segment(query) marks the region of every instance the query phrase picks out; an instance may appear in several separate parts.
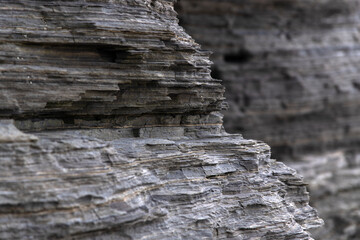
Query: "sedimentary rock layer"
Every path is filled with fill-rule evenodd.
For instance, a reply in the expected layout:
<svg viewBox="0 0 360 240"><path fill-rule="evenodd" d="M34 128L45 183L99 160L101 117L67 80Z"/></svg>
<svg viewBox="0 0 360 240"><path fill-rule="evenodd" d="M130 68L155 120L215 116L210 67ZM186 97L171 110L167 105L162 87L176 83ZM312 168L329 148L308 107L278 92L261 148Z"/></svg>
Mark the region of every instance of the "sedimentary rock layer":
<svg viewBox="0 0 360 240"><path fill-rule="evenodd" d="M210 77L209 53L203 51L178 24L172 0L130 0L46 1L35 0L31 1L2 1L0 7L0 116L0 123L0 239L248 239L311 239L308 230L322 224L314 209L308 205L309 197L301 177L283 164L270 159L270 148L264 143L225 133L222 126L223 90L220 81Z"/></svg>
<svg viewBox="0 0 360 240"><path fill-rule="evenodd" d="M199 46L177 25L177 19L172 7L172 1L120 1L116 3L109 1L76 1L68 2L50 1L46 2L32 1L2 1L0 9L0 61L1 65L0 94L0 117L15 118L20 129L35 130L74 127L112 126L127 127L149 125L175 125L186 124L188 118L199 118L199 114L208 115L209 112L221 109L223 89L219 80L215 80L210 77L208 53L200 50Z"/></svg>
<svg viewBox="0 0 360 240"><path fill-rule="evenodd" d="M319 208L321 217L325 218L326 228L315 235L317 239L360 239L360 208L359 193L360 166L359 157L360 131L359 56L360 43L359 20L360 6L358 0L287 0L179 0L177 9L180 13L181 24L191 36L206 49L214 52L211 59L214 61L213 76L223 80L226 87L225 95L231 109L225 113L225 129L230 132L240 132L246 137L264 140L272 147L273 156L290 164L305 176L310 185L313 205Z"/></svg>
<svg viewBox="0 0 360 240"><path fill-rule="evenodd" d="M263 143L251 140L246 140L237 135L222 135L203 138L120 138L114 135L114 129L68 130L35 133L31 135L21 133L9 121L0 123L0 130L7 133L0 137L1 156L0 215L0 239L24 239L30 236L34 239L55 239L59 238L84 239L258 239L310 239L307 229L318 226L321 222L317 217L316 212L308 204L308 194L302 179L294 171L283 164L270 159L269 147Z"/></svg>

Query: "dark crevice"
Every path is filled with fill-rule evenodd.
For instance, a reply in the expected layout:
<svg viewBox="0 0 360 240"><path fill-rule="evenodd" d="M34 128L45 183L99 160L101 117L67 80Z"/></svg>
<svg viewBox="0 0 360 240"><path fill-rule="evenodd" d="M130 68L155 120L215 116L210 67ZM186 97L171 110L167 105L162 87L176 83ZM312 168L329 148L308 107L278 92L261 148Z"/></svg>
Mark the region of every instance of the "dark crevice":
<svg viewBox="0 0 360 240"><path fill-rule="evenodd" d="M211 69L211 77L214 79L222 79L221 73L219 69L214 66L212 66Z"/></svg>
<svg viewBox="0 0 360 240"><path fill-rule="evenodd" d="M251 103L251 97L246 94L244 94L243 99L243 104L245 107L249 107Z"/></svg>
<svg viewBox="0 0 360 240"><path fill-rule="evenodd" d="M232 53L226 54L224 55L224 59L226 62L233 63L238 63L243 64L249 61L253 58L253 56L249 51L245 49L241 49L236 53Z"/></svg>
<svg viewBox="0 0 360 240"><path fill-rule="evenodd" d="M68 125L73 125L75 122L74 117L63 117L62 119L65 124Z"/></svg>
<svg viewBox="0 0 360 240"><path fill-rule="evenodd" d="M117 63L122 62L120 61L127 58L128 54L126 51L122 50L116 50L105 48L97 48L97 51L101 58L106 61L108 62Z"/></svg>
<svg viewBox="0 0 360 240"><path fill-rule="evenodd" d="M135 137L140 137L140 128L134 128L132 130L134 138Z"/></svg>
<svg viewBox="0 0 360 240"><path fill-rule="evenodd" d="M21 214L30 213L28 212L34 213L46 210L51 210L55 209L59 207L59 202L55 201L51 201L47 202L30 202L14 204L1 204L0 207L0 214Z"/></svg>
<svg viewBox="0 0 360 240"><path fill-rule="evenodd" d="M354 82L352 83L354 88L360 91L360 82Z"/></svg>
<svg viewBox="0 0 360 240"><path fill-rule="evenodd" d="M63 60L72 61L84 61L93 59L95 61L96 58L100 59L100 62L104 62L119 63L126 59L131 55L129 51L134 49L130 47L113 45L109 44L97 44L77 43L67 44L51 43L26 43L22 45L31 51L31 50L38 51L38 49L42 49L47 50L40 54L42 54L44 58L49 58L56 57L60 55Z"/></svg>

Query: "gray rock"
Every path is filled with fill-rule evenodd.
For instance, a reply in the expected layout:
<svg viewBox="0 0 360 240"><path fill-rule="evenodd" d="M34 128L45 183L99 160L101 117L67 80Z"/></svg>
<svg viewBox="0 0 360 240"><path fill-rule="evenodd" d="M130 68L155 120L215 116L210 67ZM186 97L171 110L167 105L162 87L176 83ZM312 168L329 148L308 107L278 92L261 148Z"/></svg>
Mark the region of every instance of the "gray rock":
<svg viewBox="0 0 360 240"><path fill-rule="evenodd" d="M0 239L53 239L60 238L83 239L311 239L307 230L321 225L322 221L318 218L315 210L308 205L308 193L301 177L283 164L270 159L270 148L262 142L244 139L239 135L220 135L209 138L132 138L119 138L111 140L102 140L92 136L95 130L70 130L44 131L30 135L21 133L29 139L24 142L24 137L1 143L0 200ZM9 122L0 122L0 130L12 128L15 136L20 132Z"/></svg>
<svg viewBox="0 0 360 240"><path fill-rule="evenodd" d="M270 158L270 147L264 143L225 133L222 124L223 95L224 89L221 84L210 76L209 52L204 52L178 24L172 0L64 1L4 1L0 7L0 118L0 128L0 239L232 239L312 239L308 230L322 224L315 210L309 206L309 196L302 178L292 169Z"/></svg>

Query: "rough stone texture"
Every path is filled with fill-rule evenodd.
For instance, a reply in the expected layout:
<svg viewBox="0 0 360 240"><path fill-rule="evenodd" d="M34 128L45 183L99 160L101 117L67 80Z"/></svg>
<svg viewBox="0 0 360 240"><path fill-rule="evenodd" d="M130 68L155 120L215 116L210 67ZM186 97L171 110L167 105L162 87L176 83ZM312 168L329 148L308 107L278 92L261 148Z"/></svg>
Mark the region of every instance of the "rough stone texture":
<svg viewBox="0 0 360 240"><path fill-rule="evenodd" d="M177 7L180 14L181 24L191 36L206 49L215 52L211 59L215 62L213 69L213 77L224 80L226 88L225 96L230 106L230 111L225 112L225 129L230 132L240 132L246 137L263 140L271 146L274 157L290 164L306 176L306 181L310 183L313 205L319 208L320 216L325 218L326 228L316 233L316 239L360 239L360 164L359 160L360 128L360 102L359 61L360 37L359 26L360 2L356 0L198 0L180 0Z"/></svg>
<svg viewBox="0 0 360 240"><path fill-rule="evenodd" d="M0 151L0 239L240 239L312 239L307 231L322 224L315 210L308 205L309 197L302 179L294 170L270 158L270 148L264 143L225 133L222 126L223 90L220 81L211 78L209 56L179 27L171 0L131 0L45 1L35 0L18 1L2 0L0 7L0 112Z"/></svg>
<svg viewBox="0 0 360 240"><path fill-rule="evenodd" d="M68 2L50 1L45 3L40 1L3 1L0 10L0 60L1 64L0 95L0 116L15 118L17 126L22 129L31 130L53 129L70 127L115 126L122 127L168 125L172 126L201 121L199 114L208 115L209 112L218 110L222 101L223 88L218 80L214 80L210 76L208 53L200 51L199 47L177 24L176 15L172 7L172 1L120 1L116 3L109 1L72 1ZM213 122L209 119L208 124L218 125L218 121L215 117Z"/></svg>
<svg viewBox="0 0 360 240"><path fill-rule="evenodd" d="M19 134L9 122L0 124L0 130L12 128L15 137L2 139L1 148L0 223L0 239L23 239L27 236L37 239L54 239L59 238L86 239L310 239L306 230L321 223L314 210L307 204L309 199L303 181L294 171L283 164L270 159L269 147L263 143L251 140L246 140L237 135L222 135L203 138L123 138L115 137L104 140L93 136L105 135L116 130L103 129L95 130L69 130L36 133L32 135Z"/></svg>

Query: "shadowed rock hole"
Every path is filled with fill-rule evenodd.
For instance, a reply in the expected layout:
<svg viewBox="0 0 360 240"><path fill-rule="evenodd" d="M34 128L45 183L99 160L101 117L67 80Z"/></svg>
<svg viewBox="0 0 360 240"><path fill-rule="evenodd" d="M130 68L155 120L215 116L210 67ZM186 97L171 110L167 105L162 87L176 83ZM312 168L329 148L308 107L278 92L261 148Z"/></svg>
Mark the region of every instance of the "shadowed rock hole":
<svg viewBox="0 0 360 240"><path fill-rule="evenodd" d="M217 68L213 66L211 69L211 77L214 79L221 79L222 77L221 78L221 73L218 68Z"/></svg>
<svg viewBox="0 0 360 240"><path fill-rule="evenodd" d="M98 48L97 51L101 58L105 61L115 63L119 63L127 58L128 54L129 53L125 50L120 50L104 48Z"/></svg>
<svg viewBox="0 0 360 240"><path fill-rule="evenodd" d="M62 118L64 123L66 124L73 125L75 121L74 122L74 117L66 117Z"/></svg>
<svg viewBox="0 0 360 240"><path fill-rule="evenodd" d="M131 131L133 131L133 136L136 137L140 137L140 128L135 128Z"/></svg>
<svg viewBox="0 0 360 240"><path fill-rule="evenodd" d="M245 94L244 94L243 98L243 102L245 107L249 107L251 103L251 97Z"/></svg>
<svg viewBox="0 0 360 240"><path fill-rule="evenodd" d="M245 63L249 61L253 58L253 56L248 50L242 49L235 53L226 54L224 55L224 59L226 62L233 63L241 63L241 64Z"/></svg>
<svg viewBox="0 0 360 240"><path fill-rule="evenodd" d="M360 83L358 82L353 82L353 87L356 89L360 91Z"/></svg>

